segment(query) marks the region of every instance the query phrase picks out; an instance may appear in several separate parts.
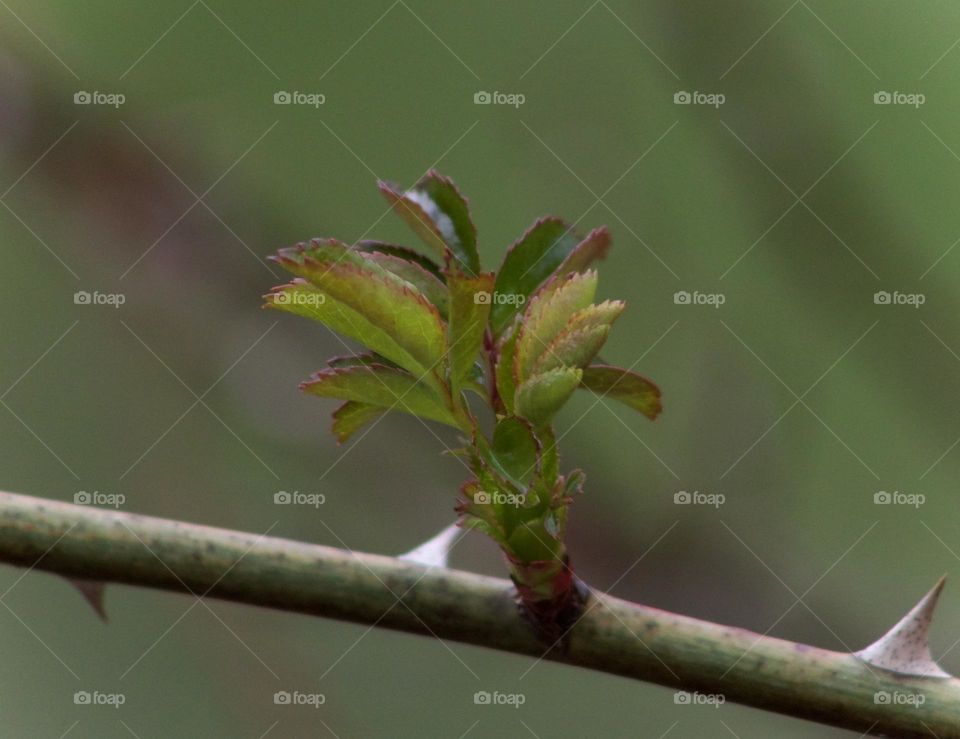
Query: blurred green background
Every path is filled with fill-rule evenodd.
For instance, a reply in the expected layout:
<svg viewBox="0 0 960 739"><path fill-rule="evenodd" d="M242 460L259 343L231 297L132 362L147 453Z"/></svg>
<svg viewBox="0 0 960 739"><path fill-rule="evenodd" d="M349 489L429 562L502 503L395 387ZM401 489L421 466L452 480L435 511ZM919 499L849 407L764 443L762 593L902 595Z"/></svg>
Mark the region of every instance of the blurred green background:
<svg viewBox="0 0 960 739"><path fill-rule="evenodd" d="M0 371L0 488L67 501L80 491L125 495L126 510L383 553L405 552L450 522L463 468L442 452L455 436L406 417L388 417L358 444L337 449L328 431L331 403L300 397L296 384L344 346L321 327L260 311L258 297L282 277L261 258L277 248L316 235L415 242L374 190L376 176L410 184L432 165L454 178L471 200L487 268L536 217L554 212L588 229L608 223L616 243L601 271L601 295L629 301L604 357L653 377L664 391L665 413L654 425L621 407L582 395L560 417L565 464L587 470L587 494L574 505L570 546L578 572L594 587L652 605L834 649L858 649L882 633L944 573L959 572L960 374L960 211L954 205L960 177L960 6L944 0L553 2L444 3L425 0L324 3L50 1L3 0L0 9L0 283L5 294ZM724 737L840 737L852 734L727 704L721 708L675 705L671 690L541 662L426 638L127 587L109 588L105 626L61 579L5 568L0 571L0 735L14 737ZM960 587L945 592L932 646L947 670L960 671ZM472 533L453 551L454 566L495 574L503 571L493 546ZM321 509L273 505L279 490L325 494ZM273 705L278 689L326 695L321 708ZM474 705L476 690L525 694L523 708ZM124 694L123 708L74 705L77 690ZM277 91L322 93L323 106L273 104ZM473 104L478 91L523 94L523 106ZM723 495L720 507L674 504L679 491ZM125 297L122 307L74 303L76 290ZM122 106L73 103L79 91L124 95ZM723 105L674 104L676 92L723 94ZM723 296L723 306L675 303L677 291ZM923 306L874 303L876 292L923 297ZM879 491L924 497L922 505L874 503Z"/></svg>

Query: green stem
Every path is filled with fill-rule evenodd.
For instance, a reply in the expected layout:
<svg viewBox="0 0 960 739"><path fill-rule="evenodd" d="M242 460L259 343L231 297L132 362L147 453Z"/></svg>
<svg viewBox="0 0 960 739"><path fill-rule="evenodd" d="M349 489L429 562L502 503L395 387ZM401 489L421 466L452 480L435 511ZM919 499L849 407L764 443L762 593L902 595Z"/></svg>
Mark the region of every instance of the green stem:
<svg viewBox="0 0 960 739"><path fill-rule="evenodd" d="M184 592L434 636L540 658L546 650L517 612L512 585L508 581L449 569L429 568L393 558L82 506L0 492L0 561L66 575ZM594 594L567 639L566 648L547 651L546 659L699 693L723 694L727 700L857 731L904 737L960 738L960 679L905 678L870 668L853 656L764 636ZM923 694L923 703L877 703L874 697L879 691ZM409 608L394 608L400 596Z"/></svg>

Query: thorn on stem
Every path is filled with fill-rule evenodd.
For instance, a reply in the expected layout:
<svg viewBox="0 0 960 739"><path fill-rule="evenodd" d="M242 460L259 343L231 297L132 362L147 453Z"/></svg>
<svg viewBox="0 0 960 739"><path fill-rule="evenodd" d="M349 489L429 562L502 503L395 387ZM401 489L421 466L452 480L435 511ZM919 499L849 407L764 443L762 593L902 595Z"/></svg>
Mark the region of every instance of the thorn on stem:
<svg viewBox="0 0 960 739"><path fill-rule="evenodd" d="M944 575L938 582L905 616L877 641L854 654L859 658L870 665L900 674L918 677L947 678L953 677L937 665L930 652L928 639L929 631L935 609L946 579Z"/></svg>

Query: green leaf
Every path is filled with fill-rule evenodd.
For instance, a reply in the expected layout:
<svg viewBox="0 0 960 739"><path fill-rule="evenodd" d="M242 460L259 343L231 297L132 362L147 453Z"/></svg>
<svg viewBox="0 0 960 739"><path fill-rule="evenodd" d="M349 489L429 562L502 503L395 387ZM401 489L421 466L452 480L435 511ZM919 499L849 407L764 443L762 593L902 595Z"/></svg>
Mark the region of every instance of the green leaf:
<svg viewBox="0 0 960 739"><path fill-rule="evenodd" d="M407 196L404 191L393 184L385 181L378 181L378 189L393 209L423 241L426 245L439 254L445 262L449 261L450 251L439 228L423 207L411 196Z"/></svg>
<svg viewBox="0 0 960 739"><path fill-rule="evenodd" d="M513 297L511 301L494 303L491 312L491 326L496 337L502 333L525 302L536 290L564 261L577 246L578 240L566 223L556 217L547 217L538 220L508 249L498 273L495 289L497 295Z"/></svg>
<svg viewBox="0 0 960 739"><path fill-rule="evenodd" d="M575 330L597 326L610 326L621 314L627 305L623 301L615 300L607 300L597 304L593 304L575 313L570 319L566 328L568 330Z"/></svg>
<svg viewBox="0 0 960 739"><path fill-rule="evenodd" d="M348 335L421 377L434 370L443 358L445 326L436 307L415 287L359 252L333 240L316 240L294 249L281 250L274 260L290 272L307 280L330 298L314 311L299 314L315 318ZM363 322L353 323L354 315L362 315ZM334 310L341 306L349 308L349 312ZM270 302L279 308L275 299ZM325 304L333 304L325 311Z"/></svg>
<svg viewBox="0 0 960 739"><path fill-rule="evenodd" d="M580 368L557 368L542 374L533 376L521 384L516 391L515 407L517 415L527 419L536 427L548 424L556 412L560 409L580 383L583 372Z"/></svg>
<svg viewBox="0 0 960 739"><path fill-rule="evenodd" d="M512 531L508 539L507 545L516 560L521 564L555 561L557 556L562 550L562 543L554 536L548 532L541 521L530 521L522 524ZM552 577L545 576L547 581L540 584L545 595L552 595L553 587Z"/></svg>
<svg viewBox="0 0 960 739"><path fill-rule="evenodd" d="M463 383L471 374L478 354L481 350L490 309L489 297L493 289L494 275L490 272L473 278L454 271L447 277L451 303L447 333L447 349L450 368L450 382L453 393L457 394Z"/></svg>
<svg viewBox="0 0 960 739"><path fill-rule="evenodd" d="M520 329L519 324L515 324L501 339L498 346L498 353L495 371L495 378L498 394L508 413L514 413L514 401L517 384L515 369L516 346Z"/></svg>
<svg viewBox="0 0 960 739"><path fill-rule="evenodd" d="M583 488L586 476L582 470L578 469L573 469L563 478L564 492L564 496L570 498L583 493Z"/></svg>
<svg viewBox="0 0 960 739"><path fill-rule="evenodd" d="M583 370L582 387L605 397L609 397L617 400L640 412L652 420L656 418L662 410L660 389L647 379L631 371L622 368L606 365L593 365Z"/></svg>
<svg viewBox="0 0 960 739"><path fill-rule="evenodd" d="M365 240L356 243L353 248L364 253L380 253L401 258L416 263L442 281L444 277L439 266L429 258L408 247L372 240Z"/></svg>
<svg viewBox="0 0 960 739"><path fill-rule="evenodd" d="M329 328L357 341L401 366L406 367L419 374L423 374L420 363L409 354L393 337L359 313L331 299L320 289L300 278L286 285L275 287L264 297L266 302L264 307L276 309L321 322Z"/></svg>
<svg viewBox="0 0 960 739"><path fill-rule="evenodd" d="M515 363L515 375L520 383L529 378L536 361L566 326L573 314L589 306L593 299L597 284L597 275L594 270L582 274L576 273L545 285L532 299L524 314L517 343Z"/></svg>
<svg viewBox="0 0 960 739"><path fill-rule="evenodd" d="M492 453L500 468L511 480L523 487L527 484L537 469L540 445L530 424L524 420L516 417L506 417L497 423L493 433L492 446Z"/></svg>
<svg viewBox="0 0 960 739"><path fill-rule="evenodd" d="M586 367L594 358L600 350L608 337L612 323L623 311L625 304L621 301L605 301L598 305L591 305L575 313L564 328L546 348L534 365L533 373L538 374L559 366Z"/></svg>
<svg viewBox="0 0 960 739"><path fill-rule="evenodd" d="M575 272L584 272L596 261L605 259L612 241L609 231L606 226L602 226L590 232L585 239L578 244L569 254L563 262L556 270L556 275L563 275Z"/></svg>
<svg viewBox="0 0 960 739"><path fill-rule="evenodd" d="M556 437L551 427L543 426L536 431L541 445L540 462L540 476L547 486L551 486L559 476L559 454ZM543 497L549 500L549 495Z"/></svg>
<svg viewBox="0 0 960 739"><path fill-rule="evenodd" d="M457 421L441 399L429 386L404 371L382 366L371 365L345 368L326 369L316 373L300 385L301 390L314 395L364 403L388 410L399 410L421 417L459 427Z"/></svg>
<svg viewBox="0 0 960 739"><path fill-rule="evenodd" d="M444 282L415 262L390 254L376 252L369 254L368 259L409 283L427 298L436 307L441 316L445 318L448 314L450 297L448 289Z"/></svg>
<svg viewBox="0 0 960 739"><path fill-rule="evenodd" d="M385 413L387 409L356 401L346 401L333 412L333 421L332 430L339 444L343 444L362 427L373 422Z"/></svg>
<svg viewBox="0 0 960 739"><path fill-rule="evenodd" d="M326 361L327 366L331 368L340 368L360 366L383 365L399 368L394 364L384 357L372 352L366 352L357 354L337 356L331 358Z"/></svg>
<svg viewBox="0 0 960 739"><path fill-rule="evenodd" d="M463 527L481 530L501 545L506 545L506 535L503 524L498 515L498 507L492 505L476 502L478 493L490 493L489 486L485 488L478 480L470 480L461 486L460 491L461 499L455 509L463 516Z"/></svg>
<svg viewBox="0 0 960 739"><path fill-rule="evenodd" d="M405 191L390 183L381 181L377 184L381 192L394 209L426 244L443 255L448 268L475 274L481 269L477 249L476 229L471 219L467 202L451 180L432 170L410 189Z"/></svg>
<svg viewBox="0 0 960 739"><path fill-rule="evenodd" d="M460 192L452 180L439 174L436 170L432 170L413 187L414 191L424 193L436 207L440 215L436 216L438 224L443 223L444 216L452 223L453 234L452 238L441 228L446 242L453 252L460 264L460 268L472 274L480 272L480 263L477 245L477 231L470 214L468 202ZM432 213L428 207L428 214Z"/></svg>
<svg viewBox="0 0 960 739"><path fill-rule="evenodd" d="M489 398L487 388L485 384L485 372L484 365L479 361L475 361L463 383L463 389L472 391L485 399Z"/></svg>
<svg viewBox="0 0 960 739"><path fill-rule="evenodd" d="M587 328L571 331L565 331L554 339L537 361L533 370L534 377L557 367L585 367L590 363L600 350L608 337L610 330L610 326L593 326Z"/></svg>

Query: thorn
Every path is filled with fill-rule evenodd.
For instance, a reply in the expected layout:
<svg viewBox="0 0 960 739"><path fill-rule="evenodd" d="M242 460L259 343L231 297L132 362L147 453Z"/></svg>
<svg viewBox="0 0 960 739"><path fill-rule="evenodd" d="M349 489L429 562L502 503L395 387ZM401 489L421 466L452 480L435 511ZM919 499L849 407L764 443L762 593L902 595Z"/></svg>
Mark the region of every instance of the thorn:
<svg viewBox="0 0 960 739"><path fill-rule="evenodd" d="M80 579L76 578L65 578L85 599L104 623L108 622L107 614L105 610L104 601L106 583L102 581Z"/></svg>
<svg viewBox="0 0 960 739"><path fill-rule="evenodd" d="M919 677L950 678L950 674L942 670L933 659L929 649L928 635L934 612L946 579L945 574L930 591L892 628L877 641L855 654L858 658L876 667L901 674Z"/></svg>
<svg viewBox="0 0 960 739"><path fill-rule="evenodd" d="M454 522L442 530L436 535L410 551L400 556L399 559L432 567L448 567L449 553L457 540L466 532Z"/></svg>

